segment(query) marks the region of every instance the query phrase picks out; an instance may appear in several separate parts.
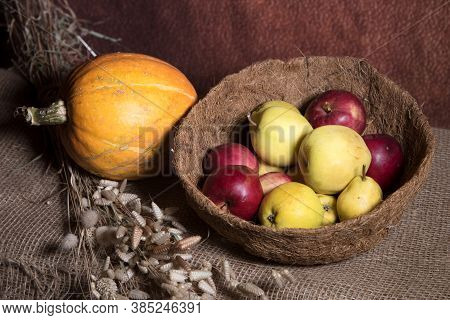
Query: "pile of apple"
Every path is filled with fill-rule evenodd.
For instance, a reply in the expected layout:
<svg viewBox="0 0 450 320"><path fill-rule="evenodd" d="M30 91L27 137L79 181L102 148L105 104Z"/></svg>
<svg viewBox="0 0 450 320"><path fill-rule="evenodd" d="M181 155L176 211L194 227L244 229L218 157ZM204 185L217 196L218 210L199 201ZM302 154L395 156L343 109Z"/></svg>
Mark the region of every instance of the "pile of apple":
<svg viewBox="0 0 450 320"><path fill-rule="evenodd" d="M258 221L263 225L275 228L315 228L358 217L369 212L382 201L384 191L388 191L393 187L401 172L404 160L400 144L391 136L384 134L374 134L361 136L366 126L366 112L360 99L348 91L332 90L324 93L311 102L303 116L297 107L283 101L268 101L248 115L251 141L256 155L245 146L234 143L225 144L208 151L203 162L206 178L203 188L204 194L220 208L243 219Z"/></svg>

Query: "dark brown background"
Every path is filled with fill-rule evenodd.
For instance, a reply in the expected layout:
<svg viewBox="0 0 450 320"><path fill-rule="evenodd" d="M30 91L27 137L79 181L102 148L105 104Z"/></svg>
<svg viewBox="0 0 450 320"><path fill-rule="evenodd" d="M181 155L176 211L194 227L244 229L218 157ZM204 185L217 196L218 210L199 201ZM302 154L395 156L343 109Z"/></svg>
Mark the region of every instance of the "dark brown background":
<svg viewBox="0 0 450 320"><path fill-rule="evenodd" d="M319 55L367 57L370 63L415 96L423 107L433 126L450 128L449 98L450 76L449 60L450 34L449 30L450 0L415 1L407 0L350 1L328 0L190 0L132 0L68 0L78 16L99 24L92 26L95 30L123 39L120 44L113 44L93 39L88 39L98 53L113 51L132 51L150 54L168 61L182 70L193 82L200 94L204 93L227 74L235 72L256 61L271 58L286 58L304 55Z"/></svg>

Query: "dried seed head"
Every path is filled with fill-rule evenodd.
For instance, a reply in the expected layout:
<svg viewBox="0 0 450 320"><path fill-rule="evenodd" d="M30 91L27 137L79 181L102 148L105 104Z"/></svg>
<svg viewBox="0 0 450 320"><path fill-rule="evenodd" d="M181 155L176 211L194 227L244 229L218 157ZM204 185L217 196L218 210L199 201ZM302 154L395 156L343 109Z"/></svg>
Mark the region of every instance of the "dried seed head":
<svg viewBox="0 0 450 320"><path fill-rule="evenodd" d="M95 236L96 228L94 227L90 227L92 228L87 228L85 231L85 239L89 246L94 246L96 239L95 241Z"/></svg>
<svg viewBox="0 0 450 320"><path fill-rule="evenodd" d="M125 191L127 184L127 179L124 179L120 184L119 188L119 192L122 193Z"/></svg>
<svg viewBox="0 0 450 320"><path fill-rule="evenodd" d="M212 295L212 296L216 296L216 291L211 287L209 283L204 280L200 280L197 285L200 290L205 293Z"/></svg>
<svg viewBox="0 0 450 320"><path fill-rule="evenodd" d="M87 208L89 207L89 203L87 198L83 197L81 200L81 204L82 208Z"/></svg>
<svg viewBox="0 0 450 320"><path fill-rule="evenodd" d="M138 264L138 268L141 273L146 274L148 273L148 268L145 266L141 266L143 265Z"/></svg>
<svg viewBox="0 0 450 320"><path fill-rule="evenodd" d="M215 300L215 297L212 295L207 293L203 293L200 297L201 300Z"/></svg>
<svg viewBox="0 0 450 320"><path fill-rule="evenodd" d="M89 228L95 226L97 223L99 218L98 213L96 210L84 210L81 217L81 222L84 228Z"/></svg>
<svg viewBox="0 0 450 320"><path fill-rule="evenodd" d="M126 271L128 278L129 279L131 279L135 274L134 270L130 268L129 267Z"/></svg>
<svg viewBox="0 0 450 320"><path fill-rule="evenodd" d="M112 201L107 199L101 198L100 199L96 199L94 200L94 204L100 206L108 206L112 204Z"/></svg>
<svg viewBox="0 0 450 320"><path fill-rule="evenodd" d="M118 187L118 182L116 181L109 180L105 179L101 179L99 183L99 186L104 187Z"/></svg>
<svg viewBox="0 0 450 320"><path fill-rule="evenodd" d="M138 246L141 240L141 237L143 233L143 230L138 226L134 226L131 239L131 247L132 249L136 249Z"/></svg>
<svg viewBox="0 0 450 320"><path fill-rule="evenodd" d="M161 220L164 215L163 211L160 208L156 203L152 202L151 205L152 211L153 216L157 219L155 220Z"/></svg>
<svg viewBox="0 0 450 320"><path fill-rule="evenodd" d="M123 282L127 282L130 278L128 276L127 272L124 268L120 268L115 270L115 279L123 283Z"/></svg>
<svg viewBox="0 0 450 320"><path fill-rule="evenodd" d="M237 280L232 278L229 282L226 283L229 284L231 288L235 288L241 283Z"/></svg>
<svg viewBox="0 0 450 320"><path fill-rule="evenodd" d="M265 294L264 290L252 283L248 282L246 283L241 283L237 285L237 289L246 296L252 295L258 297L265 295Z"/></svg>
<svg viewBox="0 0 450 320"><path fill-rule="evenodd" d="M217 292L217 288L215 283L212 277L207 278L206 280L208 283L214 290L215 291Z"/></svg>
<svg viewBox="0 0 450 320"><path fill-rule="evenodd" d="M123 252L127 252L129 250L129 246L125 243L121 243L123 244L118 245L118 248Z"/></svg>
<svg viewBox="0 0 450 320"><path fill-rule="evenodd" d="M178 229L174 228L167 228L167 230L170 234L175 235L180 235L184 233L184 232Z"/></svg>
<svg viewBox="0 0 450 320"><path fill-rule="evenodd" d="M162 272L166 272L170 271L173 267L173 263L172 262L168 262L170 263L167 263L163 265L160 266L159 270Z"/></svg>
<svg viewBox="0 0 450 320"><path fill-rule="evenodd" d="M101 195L100 190L97 190L93 193L92 197L95 201L96 200L101 198Z"/></svg>
<svg viewBox="0 0 450 320"><path fill-rule="evenodd" d="M103 190L111 190L114 188L111 186L106 186L108 187L103 187Z"/></svg>
<svg viewBox="0 0 450 320"><path fill-rule="evenodd" d="M103 271L107 271L109 269L110 265L110 256L107 256L104 263L103 267Z"/></svg>
<svg viewBox="0 0 450 320"><path fill-rule="evenodd" d="M161 286L162 289L166 290L169 294L174 296L178 294L179 293L181 289L174 285L166 283L162 283Z"/></svg>
<svg viewBox="0 0 450 320"><path fill-rule="evenodd" d="M148 277L151 279L156 280L160 282L164 281L165 279L165 275L164 275L158 270L153 266L149 266L148 269Z"/></svg>
<svg viewBox="0 0 450 320"><path fill-rule="evenodd" d="M91 291L91 292L94 298L98 300L102 299L101 298L101 294L96 290L94 289L92 290Z"/></svg>
<svg viewBox="0 0 450 320"><path fill-rule="evenodd" d="M135 194L129 193L120 193L118 197L119 202L125 205L129 202L139 197Z"/></svg>
<svg viewBox="0 0 450 320"><path fill-rule="evenodd" d="M115 251L117 255L123 262L127 262L135 256L135 253L133 252L124 252L118 249L115 250L117 251Z"/></svg>
<svg viewBox="0 0 450 320"><path fill-rule="evenodd" d="M167 215L171 215L179 211L179 208L177 207L168 207L164 209L164 214Z"/></svg>
<svg viewBox="0 0 450 320"><path fill-rule="evenodd" d="M116 238L118 239L122 238L126 235L128 230L127 229L126 227L121 225L121 226L118 227L116 233Z"/></svg>
<svg viewBox="0 0 450 320"><path fill-rule="evenodd" d="M115 195L117 197L118 196L120 192L119 189L115 188L113 188L112 191Z"/></svg>
<svg viewBox="0 0 450 320"><path fill-rule="evenodd" d="M204 259L202 259L201 262L202 270L211 271L212 269L212 264L208 261Z"/></svg>
<svg viewBox="0 0 450 320"><path fill-rule="evenodd" d="M116 194L111 190L102 190L101 193L102 197L106 199L111 201L115 201L116 197Z"/></svg>
<svg viewBox="0 0 450 320"><path fill-rule="evenodd" d="M295 277L288 271L290 270L284 269L281 271L281 275L287 280L287 282L291 283L295 282Z"/></svg>
<svg viewBox="0 0 450 320"><path fill-rule="evenodd" d="M145 227L146 223L146 219L139 214L138 212L134 211L132 211L131 214L133 218L134 218L138 225L142 226L140 227Z"/></svg>
<svg viewBox="0 0 450 320"><path fill-rule="evenodd" d="M192 248L194 246L200 242L202 238L200 237L202 236L190 236L192 237L188 237L181 240L176 243L176 248L180 250L184 250Z"/></svg>
<svg viewBox="0 0 450 320"><path fill-rule="evenodd" d="M162 217L162 221L168 221L170 222L177 221L177 218L174 216L169 215L165 215Z"/></svg>
<svg viewBox="0 0 450 320"><path fill-rule="evenodd" d="M193 284L190 282L186 282L184 283L180 283L178 286L180 289L189 290L192 288Z"/></svg>
<svg viewBox="0 0 450 320"><path fill-rule="evenodd" d="M276 285L276 287L280 288L280 289L284 287L284 283L285 283L284 279L280 273L281 272L275 271L277 270L272 270L271 273L272 278L274 281Z"/></svg>
<svg viewBox="0 0 450 320"><path fill-rule="evenodd" d="M110 269L109 268L106 272L106 273L108 277L108 278L113 279L115 278L115 274L114 270Z"/></svg>
<svg viewBox="0 0 450 320"><path fill-rule="evenodd" d="M67 233L61 241L60 245L60 249L64 251L69 251L76 247L78 244L78 237L75 235L71 233Z"/></svg>
<svg viewBox="0 0 450 320"><path fill-rule="evenodd" d="M203 270L194 270L189 272L189 277L190 281L196 281L205 280L210 277L212 276L212 272Z"/></svg>
<svg viewBox="0 0 450 320"><path fill-rule="evenodd" d="M228 260L224 259L222 265L223 263L223 275L224 277L227 282L231 280L231 268Z"/></svg>
<svg viewBox="0 0 450 320"><path fill-rule="evenodd" d="M146 267L150 265L149 261L147 260L141 260L140 262L139 260L139 265Z"/></svg>
<svg viewBox="0 0 450 320"><path fill-rule="evenodd" d="M128 297L131 299L136 300L146 300L150 298L150 295L147 293L143 291L137 289L133 289L128 293Z"/></svg>
<svg viewBox="0 0 450 320"><path fill-rule="evenodd" d="M190 291L188 291L188 295L186 296L186 300L200 300L201 298L197 293Z"/></svg>
<svg viewBox="0 0 450 320"><path fill-rule="evenodd" d="M151 249L154 254L161 254L166 253L171 249L172 245L173 244L167 243L165 244L157 245Z"/></svg>
<svg viewBox="0 0 450 320"><path fill-rule="evenodd" d="M154 232L160 232L162 228L161 221L157 221L157 222L152 223L152 227Z"/></svg>
<svg viewBox="0 0 450 320"><path fill-rule="evenodd" d="M146 214L152 214L153 212L152 208L144 205L141 205L141 213Z"/></svg>
<svg viewBox="0 0 450 320"><path fill-rule="evenodd" d="M127 205L130 209L130 210L135 211L139 213L143 212L142 211L142 209L141 200L138 198L135 199L130 201Z"/></svg>
<svg viewBox="0 0 450 320"><path fill-rule="evenodd" d="M184 237L179 234L171 234L174 239L174 240L179 241L183 239L183 238Z"/></svg>
<svg viewBox="0 0 450 320"><path fill-rule="evenodd" d="M179 255L176 255L174 261L177 266L187 271L190 271L191 269L191 267L189 263Z"/></svg>
<svg viewBox="0 0 450 320"><path fill-rule="evenodd" d="M143 260L149 263L147 264L150 265L154 266L159 265L159 261L155 258L154 257L149 257L147 260Z"/></svg>
<svg viewBox="0 0 450 320"><path fill-rule="evenodd" d="M171 255L165 254L152 254L152 257L158 260L171 260Z"/></svg>
<svg viewBox="0 0 450 320"><path fill-rule="evenodd" d="M128 263L130 267L135 267L139 259L139 258L136 254L134 257L130 259Z"/></svg>
<svg viewBox="0 0 450 320"><path fill-rule="evenodd" d="M184 233L188 232L187 231L187 230L182 224L177 221L173 221L171 222L173 226Z"/></svg>
<svg viewBox="0 0 450 320"><path fill-rule="evenodd" d="M180 283L184 282L186 280L186 276L183 274L179 272L176 272L176 270L170 270L169 273L169 278L170 280L175 282Z"/></svg>
<svg viewBox="0 0 450 320"><path fill-rule="evenodd" d="M118 290L117 285L114 280L113 280L109 278L100 278L96 283L96 290L100 293L102 298L105 299L114 299L115 296Z"/></svg>
<svg viewBox="0 0 450 320"><path fill-rule="evenodd" d="M170 235L169 233L162 231L152 234L151 238L151 242L160 245L158 244L163 244L168 242L169 241L171 236Z"/></svg>
<svg viewBox="0 0 450 320"><path fill-rule="evenodd" d="M143 228L143 232L144 231L143 235L147 237L151 236L153 232L152 231L151 227L148 224L148 220L146 220L147 225Z"/></svg>
<svg viewBox="0 0 450 320"><path fill-rule="evenodd" d="M116 243L117 242L116 233L117 232L117 228L112 226L101 226L96 229L95 233L96 239L98 244L105 247L110 246Z"/></svg>

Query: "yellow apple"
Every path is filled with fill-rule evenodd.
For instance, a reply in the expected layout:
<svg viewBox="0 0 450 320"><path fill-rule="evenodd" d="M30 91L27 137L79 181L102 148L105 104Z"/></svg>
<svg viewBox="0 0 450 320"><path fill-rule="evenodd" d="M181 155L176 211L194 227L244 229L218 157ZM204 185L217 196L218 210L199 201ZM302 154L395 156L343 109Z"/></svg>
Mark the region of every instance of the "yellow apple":
<svg viewBox="0 0 450 320"><path fill-rule="evenodd" d="M324 225L324 226L333 224L337 221L337 217L338 217L336 205L337 201L335 197L334 196L318 194L319 199L323 207L324 211L324 216L322 225Z"/></svg>
<svg viewBox="0 0 450 320"><path fill-rule="evenodd" d="M383 196L381 188L375 180L367 176L356 176L342 192L339 196L337 202L337 209L340 221L356 218L369 212L381 202Z"/></svg>
<svg viewBox="0 0 450 320"><path fill-rule="evenodd" d="M321 203L318 197L313 190L306 185L294 182L290 182L278 186L265 196L262 201L259 212L259 219L262 225L278 229L285 228L319 228L322 224L324 211Z"/></svg>
<svg viewBox="0 0 450 320"><path fill-rule="evenodd" d="M249 115L250 130L250 134L253 147L258 156L266 163L272 166L282 167L286 167L295 163L297 151L302 140L308 133L312 131L312 127L295 106L283 101L269 101L260 107Z"/></svg>
<svg viewBox="0 0 450 320"><path fill-rule="evenodd" d="M344 126L334 125L327 125L315 129L303 139L299 149L298 162L301 172L307 185L311 187L317 193L330 195L335 194L343 190L353 178L360 174L363 166L367 169L371 162L371 154L362 137L354 130Z"/></svg>
<svg viewBox="0 0 450 320"><path fill-rule="evenodd" d="M273 166L270 165L261 160L259 160L259 165L258 174L261 176L267 173L274 172L284 172L284 169L279 167Z"/></svg>

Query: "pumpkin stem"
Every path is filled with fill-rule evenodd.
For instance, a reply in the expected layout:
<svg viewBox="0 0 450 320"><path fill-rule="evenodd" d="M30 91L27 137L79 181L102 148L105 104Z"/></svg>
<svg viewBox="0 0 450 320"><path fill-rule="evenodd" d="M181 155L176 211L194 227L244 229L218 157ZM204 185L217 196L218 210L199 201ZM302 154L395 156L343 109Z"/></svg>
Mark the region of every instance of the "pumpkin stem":
<svg viewBox="0 0 450 320"><path fill-rule="evenodd" d="M65 123L67 120L67 111L63 101L59 100L50 105L49 107L45 108L26 107L24 106L16 109L15 114L16 116L19 115L23 116L28 124L37 126L42 125L57 125Z"/></svg>

